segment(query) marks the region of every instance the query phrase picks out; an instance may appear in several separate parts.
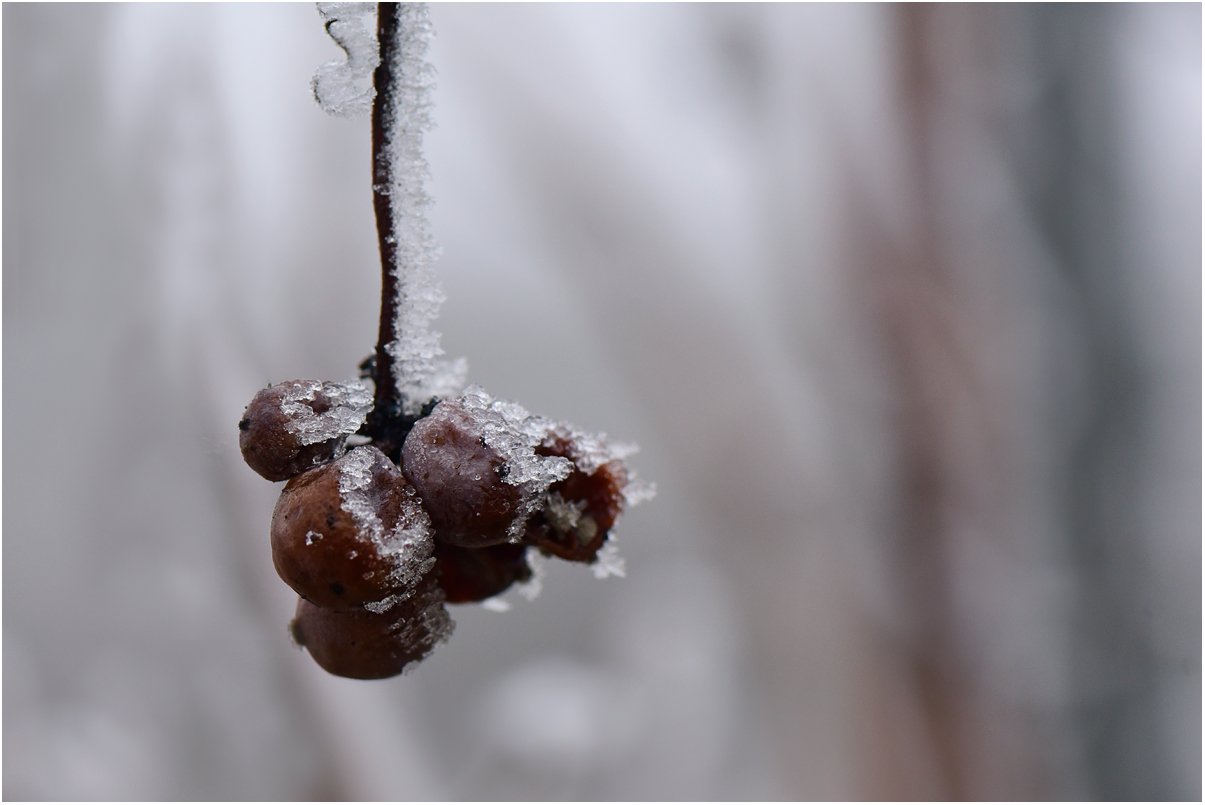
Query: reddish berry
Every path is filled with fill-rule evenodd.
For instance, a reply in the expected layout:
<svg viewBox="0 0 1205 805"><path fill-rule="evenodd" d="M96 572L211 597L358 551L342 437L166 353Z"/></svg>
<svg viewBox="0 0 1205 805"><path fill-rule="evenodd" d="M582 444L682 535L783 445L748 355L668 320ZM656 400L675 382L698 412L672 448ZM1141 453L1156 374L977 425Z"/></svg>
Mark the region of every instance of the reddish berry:
<svg viewBox="0 0 1205 805"><path fill-rule="evenodd" d="M292 479L283 490L272 518L271 539L274 564L283 581L316 606L337 610L365 607L379 612L407 594L433 565L431 524L414 491L397 467L373 446L356 448L337 460Z"/></svg>
<svg viewBox="0 0 1205 805"><path fill-rule="evenodd" d="M526 539L548 553L570 561L592 563L624 506L624 490L628 483L628 474L622 459L616 458L598 464L612 454L600 450L602 442L596 438L557 427L535 451L540 455L561 456L573 460L575 469L569 477L551 486L543 509L531 518L527 526Z"/></svg>
<svg viewBox="0 0 1205 805"><path fill-rule="evenodd" d="M503 544L477 549L463 548L437 542L435 548L440 585L445 592L449 603L457 603L481 601L500 594L514 583L528 580L532 575L526 559L527 546L519 544Z"/></svg>
<svg viewBox="0 0 1205 805"><path fill-rule="evenodd" d="M363 385L297 380L273 385L256 393L239 424L241 452L247 465L270 481L286 480L329 460L341 450L348 434L353 433L362 425L372 404L371 394Z"/></svg>
<svg viewBox="0 0 1205 805"><path fill-rule="evenodd" d="M533 420L516 404L496 402L474 387L459 398L438 403L430 415L416 422L402 448L402 471L418 491L433 522L437 539L459 547L478 548L521 539L528 516L538 507L551 482L569 475L569 462L539 457L532 451L541 438L525 431L524 424Z"/></svg>
<svg viewBox="0 0 1205 805"><path fill-rule="evenodd" d="M422 580L409 598L380 613L363 610L339 612L315 606L304 599L299 600L294 621L289 625L295 642L308 650L318 665L331 674L358 679L379 679L397 675L429 655L436 645L446 640L455 626L444 606L444 594L436 582L436 575L432 573Z"/></svg>

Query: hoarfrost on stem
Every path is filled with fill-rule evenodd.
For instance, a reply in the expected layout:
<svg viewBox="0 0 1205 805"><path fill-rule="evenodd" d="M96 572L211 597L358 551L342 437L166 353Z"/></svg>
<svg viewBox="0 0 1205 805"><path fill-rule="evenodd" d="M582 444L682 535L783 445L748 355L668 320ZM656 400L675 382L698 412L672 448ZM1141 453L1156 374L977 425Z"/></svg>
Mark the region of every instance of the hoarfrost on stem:
<svg viewBox="0 0 1205 805"><path fill-rule="evenodd" d="M317 3L318 11L324 22L327 32L346 53L346 60L328 62L319 67L312 80L312 89L316 100L323 110L332 115L351 117L369 114L375 95L373 74L379 63L379 52L376 31L376 4L352 2Z"/></svg>
<svg viewBox="0 0 1205 805"><path fill-rule="evenodd" d="M392 359L392 376L405 414L416 416L431 398L454 396L464 385L468 366L463 358L452 361L441 360L440 334L429 328L446 296L434 277L432 265L440 254L425 214L432 201L425 188L430 173L422 152L423 132L433 126L429 115L435 70L425 59L432 30L425 4L399 4L396 9L397 24L391 64L386 65L392 77L392 89L384 108L385 139L380 157L386 164L377 166L377 176L386 180L374 187L374 192L388 196L391 222L392 265L387 267L396 279L397 290L392 339L384 348Z"/></svg>

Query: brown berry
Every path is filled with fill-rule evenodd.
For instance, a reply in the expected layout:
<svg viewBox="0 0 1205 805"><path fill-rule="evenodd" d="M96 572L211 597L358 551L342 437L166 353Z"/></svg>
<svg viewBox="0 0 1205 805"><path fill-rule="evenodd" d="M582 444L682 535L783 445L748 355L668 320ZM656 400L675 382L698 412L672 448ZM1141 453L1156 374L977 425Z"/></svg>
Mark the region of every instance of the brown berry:
<svg viewBox="0 0 1205 805"><path fill-rule="evenodd" d="M379 612L398 598L405 597L434 564L430 521L413 489L395 465L373 446L358 447L336 460L292 479L284 488L273 514L271 533L273 560L280 577L304 598L319 607L342 611L366 606Z"/></svg>
<svg viewBox="0 0 1205 805"><path fill-rule="evenodd" d="M445 400L437 405L430 415L418 421L407 436L402 451L402 469L407 478L419 492L439 539L452 545L473 548L504 543L511 537L512 524L522 511L525 489L505 482L509 469L501 452L485 443L485 421L459 400Z"/></svg>
<svg viewBox="0 0 1205 805"><path fill-rule="evenodd" d="M526 561L526 545L507 543L478 549L462 548L436 541L435 550L440 585L445 592L449 603L460 603L481 601L500 594L516 582L523 582L531 577L531 570Z"/></svg>
<svg viewBox="0 0 1205 805"><path fill-rule="evenodd" d="M299 600L294 621L289 625L295 642L307 649L318 665L331 674L358 679L377 679L395 676L429 655L436 645L447 639L455 625L444 608L444 594L436 582L436 574L432 573L421 581L412 596L379 614L364 610L339 612L315 606L304 599Z"/></svg>
<svg viewBox="0 0 1205 805"><path fill-rule="evenodd" d="M345 384L316 381L294 380L270 386L258 392L248 406L239 426L241 452L247 464L264 478L273 481L286 480L329 460L342 448L348 434L353 433L362 425L372 404L371 393L359 383Z"/></svg>
<svg viewBox="0 0 1205 805"><path fill-rule="evenodd" d="M569 477L550 486L546 506L529 520L525 539L548 553L570 561L592 563L606 540L609 531L622 511L624 503L624 489L628 482L628 474L622 459L613 459L593 468L584 456L584 451L572 436L566 433L550 435L536 451L540 455L561 456L575 460L575 470Z"/></svg>

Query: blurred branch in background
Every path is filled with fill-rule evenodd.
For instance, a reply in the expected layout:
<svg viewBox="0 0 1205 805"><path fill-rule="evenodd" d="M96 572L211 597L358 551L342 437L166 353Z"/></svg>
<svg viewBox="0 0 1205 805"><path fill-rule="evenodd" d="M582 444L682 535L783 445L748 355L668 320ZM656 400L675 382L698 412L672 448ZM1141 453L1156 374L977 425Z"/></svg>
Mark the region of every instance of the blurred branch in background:
<svg viewBox="0 0 1205 805"><path fill-rule="evenodd" d="M505 614L457 607L458 638L407 678L372 684L329 678L291 648L282 628L296 603L273 574L265 534L275 492L240 463L234 429L246 400L269 379L351 376L375 339L376 272L366 126L327 118L309 98L310 75L335 53L312 6L7 6L4 10L4 356L5 360L4 797L12 799L410 798L1199 799L1201 792L1201 14L1199 5L435 5L431 61L440 69L429 150L447 304L438 329L486 387L553 416L635 437L660 496L620 525L628 580L550 573L542 598Z"/></svg>

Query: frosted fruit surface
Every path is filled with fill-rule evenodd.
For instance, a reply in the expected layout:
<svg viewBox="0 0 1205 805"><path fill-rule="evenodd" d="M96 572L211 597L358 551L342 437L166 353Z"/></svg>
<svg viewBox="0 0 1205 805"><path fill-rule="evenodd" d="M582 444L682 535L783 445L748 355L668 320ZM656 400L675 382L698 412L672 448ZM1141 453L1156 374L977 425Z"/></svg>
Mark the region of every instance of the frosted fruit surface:
<svg viewBox="0 0 1205 805"><path fill-rule="evenodd" d="M373 403L372 391L358 381L340 383L316 381L294 381L286 390L281 399L281 409L287 418L286 429L295 436L301 445L315 444L355 433L364 423Z"/></svg>
<svg viewBox="0 0 1205 805"><path fill-rule="evenodd" d="M420 579L434 567L432 528L415 491L394 464L375 447L358 447L337 460L295 478L283 490L273 516L271 534L274 563L283 580L306 599L319 606L341 611L360 607L379 612L410 596Z"/></svg>
<svg viewBox="0 0 1205 805"><path fill-rule="evenodd" d="M453 545L474 548L522 539L528 518L542 507L548 486L572 473L572 463L564 458L537 455L535 449L552 422L531 416L518 404L495 400L475 385L459 398L438 403L430 415L416 422L402 449L403 472L419 492L432 519L437 538Z"/></svg>
<svg viewBox="0 0 1205 805"><path fill-rule="evenodd" d="M343 384L309 380L293 380L261 389L252 400L239 423L240 449L247 464L262 476L273 481L286 480L330 459L341 453L347 436L357 430L364 422L372 403L371 395L363 385L356 383Z"/></svg>

